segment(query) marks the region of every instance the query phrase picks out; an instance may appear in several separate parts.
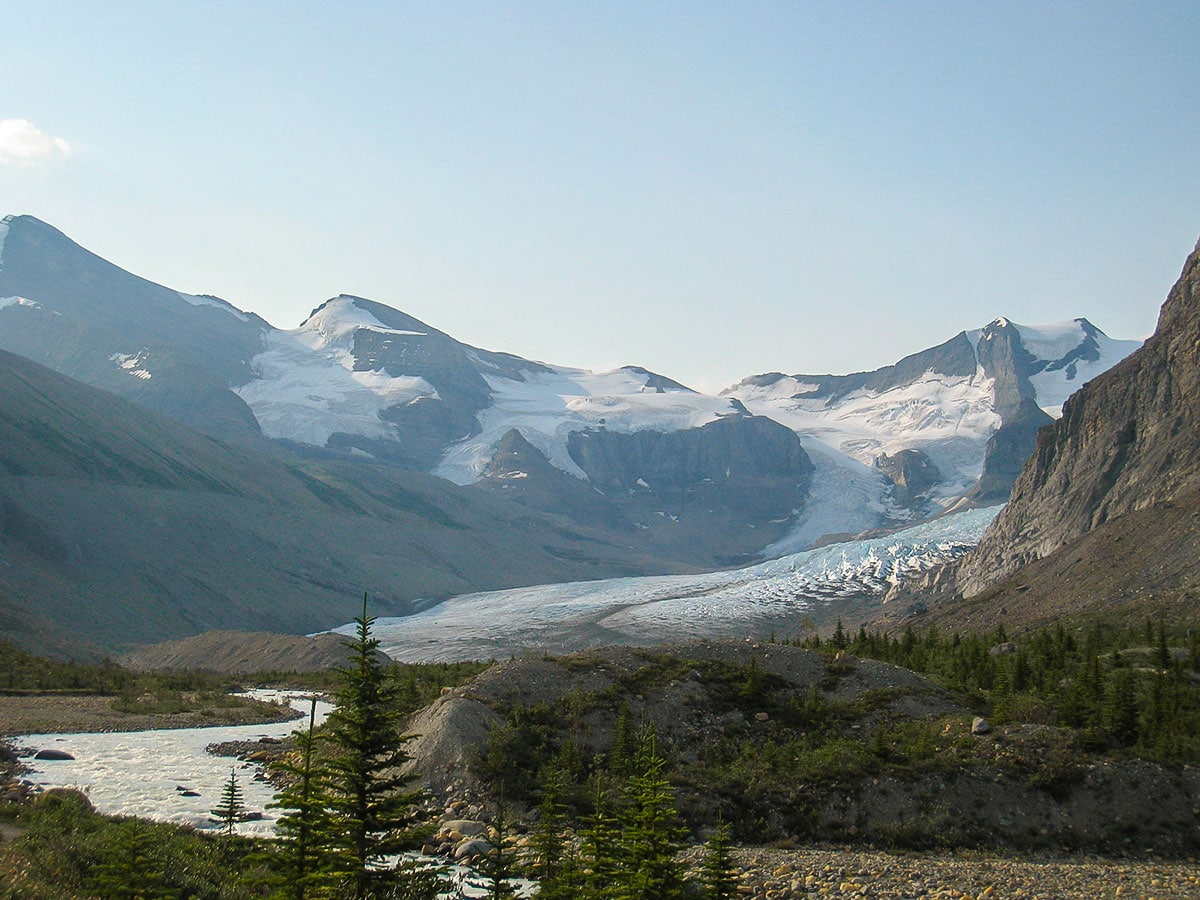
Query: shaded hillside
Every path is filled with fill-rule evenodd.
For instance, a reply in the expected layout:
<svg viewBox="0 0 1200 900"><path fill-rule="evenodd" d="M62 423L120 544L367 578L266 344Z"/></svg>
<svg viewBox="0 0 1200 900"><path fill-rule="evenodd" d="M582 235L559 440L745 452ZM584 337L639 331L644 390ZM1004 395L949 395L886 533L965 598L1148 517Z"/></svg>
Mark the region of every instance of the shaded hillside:
<svg viewBox="0 0 1200 900"><path fill-rule="evenodd" d="M1189 506L1187 498L1200 487L1200 245L1190 257L1161 310L1157 331L1145 345L1117 366L1096 378L1066 402L1061 420L1039 433L1037 447L1014 486L1012 499L958 573L957 588L966 597L978 595L1030 563L1059 552L1098 527L1140 510L1147 513L1127 525L1125 539L1137 544L1110 590L1122 595L1138 591L1144 567L1154 565L1155 548L1189 545L1196 526L1190 520L1177 532L1178 516L1152 512L1173 500ZM1058 590L1065 593L1087 584L1088 575L1077 579L1064 571ZM1104 568L1105 558L1077 554L1080 560Z"/></svg>
<svg viewBox="0 0 1200 900"><path fill-rule="evenodd" d="M287 464L276 458L216 441L12 354L0 353L0 600L0 634L29 645L50 630L56 639L84 639L110 650L138 643L186 636L215 628L307 633L347 622L357 613L365 589L380 614L403 614L418 600L490 588L666 569L669 565L478 491L458 488L436 478L389 468L314 462Z"/></svg>

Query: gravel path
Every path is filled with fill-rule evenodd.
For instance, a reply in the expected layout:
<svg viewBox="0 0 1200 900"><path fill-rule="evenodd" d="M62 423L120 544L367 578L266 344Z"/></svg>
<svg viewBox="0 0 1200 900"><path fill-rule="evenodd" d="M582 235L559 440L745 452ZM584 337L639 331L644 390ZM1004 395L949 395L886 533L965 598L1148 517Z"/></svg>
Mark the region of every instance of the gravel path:
<svg viewBox="0 0 1200 900"><path fill-rule="evenodd" d="M822 849L794 850L737 849L735 859L744 872L739 890L740 896L786 900L821 897L926 898L941 900L980 900L984 898L1026 898L1030 900L1099 900L1103 898L1136 898L1140 900L1195 900L1200 897L1200 866L1197 862L1112 860L1085 857L1010 859L973 854L955 855L890 855L883 852Z"/></svg>

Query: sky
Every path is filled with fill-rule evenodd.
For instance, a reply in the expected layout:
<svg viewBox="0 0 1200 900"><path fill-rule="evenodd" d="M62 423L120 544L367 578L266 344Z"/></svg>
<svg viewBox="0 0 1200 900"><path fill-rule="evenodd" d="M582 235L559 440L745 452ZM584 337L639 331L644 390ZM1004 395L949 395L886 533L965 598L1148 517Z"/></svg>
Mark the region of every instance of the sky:
<svg viewBox="0 0 1200 900"><path fill-rule="evenodd" d="M0 214L33 214L120 267L187 293L211 293L289 329L328 297L346 292L385 302L473 346L594 370L639 364L700 389L718 390L757 372L839 373L876 368L1001 316L1029 325L1085 316L1114 338L1145 338L1200 231L1200 65L1200 5L1193 2L635 2L187 2L0 2Z"/></svg>

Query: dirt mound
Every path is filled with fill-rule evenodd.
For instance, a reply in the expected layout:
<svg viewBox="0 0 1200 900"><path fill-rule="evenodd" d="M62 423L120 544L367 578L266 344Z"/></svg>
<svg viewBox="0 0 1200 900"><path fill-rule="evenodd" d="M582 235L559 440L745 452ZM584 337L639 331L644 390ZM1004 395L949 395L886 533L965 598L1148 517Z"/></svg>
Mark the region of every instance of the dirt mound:
<svg viewBox="0 0 1200 900"><path fill-rule="evenodd" d="M198 636L151 645L118 657L120 665L137 670L194 670L233 674L246 674L262 672L318 671L345 663L347 638L341 635L323 634L311 637L260 632L210 631Z"/></svg>

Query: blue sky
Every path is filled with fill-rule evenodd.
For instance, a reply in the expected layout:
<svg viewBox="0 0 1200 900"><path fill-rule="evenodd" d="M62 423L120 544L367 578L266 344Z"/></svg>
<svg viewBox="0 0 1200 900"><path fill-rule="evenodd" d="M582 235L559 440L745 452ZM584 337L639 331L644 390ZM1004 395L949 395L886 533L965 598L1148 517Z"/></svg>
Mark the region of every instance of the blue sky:
<svg viewBox="0 0 1200 900"><path fill-rule="evenodd" d="M1031 325L1085 315L1114 337L1145 337L1200 230L1200 66L1200 3L351 3L77 3L0 0L0 212L34 214L120 266L182 291L214 293L290 328L327 297L346 291L380 300L476 346L589 369L640 364L698 387L716 389L758 372L819 373L871 369L1002 315Z"/></svg>

